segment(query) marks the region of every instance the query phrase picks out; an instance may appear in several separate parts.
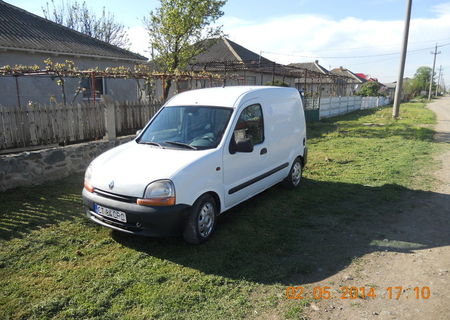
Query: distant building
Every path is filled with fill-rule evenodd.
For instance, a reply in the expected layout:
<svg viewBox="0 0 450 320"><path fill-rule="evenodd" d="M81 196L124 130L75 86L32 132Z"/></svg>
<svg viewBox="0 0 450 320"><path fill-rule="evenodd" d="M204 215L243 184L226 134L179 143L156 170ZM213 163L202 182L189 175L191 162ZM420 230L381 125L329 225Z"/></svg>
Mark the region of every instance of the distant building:
<svg viewBox="0 0 450 320"><path fill-rule="evenodd" d="M347 77L347 84L351 84L349 85L341 86L340 90L342 94L339 94L344 96L344 95L348 96L355 95L359 90L362 84L363 84L368 81L367 80L359 76L348 69L345 68L341 66L341 67L333 69L330 72L335 75Z"/></svg>
<svg viewBox="0 0 450 320"><path fill-rule="evenodd" d="M363 73L356 73L354 74L360 78L364 79L369 82L378 82L378 79L376 78L374 78L369 75L367 75Z"/></svg>
<svg viewBox="0 0 450 320"><path fill-rule="evenodd" d="M44 66L44 60L48 58L55 62L73 61L78 69L101 68L123 66L133 68L134 65L145 63L147 58L88 36L38 16L0 0L0 67L7 65L35 65ZM23 105L29 102L44 104L48 104L51 100L61 102L61 90L50 76L27 76L17 77L17 81L12 77L0 77L0 104L7 106ZM95 81L95 88L98 98L105 94L116 100L136 100L138 96L138 87L135 80L109 79L98 77ZM92 95L92 81L70 78L66 78L65 83L67 102L89 100ZM74 97L80 86L84 88L83 92Z"/></svg>
<svg viewBox="0 0 450 320"><path fill-rule="evenodd" d="M397 82L392 82L390 83L383 83L382 93L387 96L392 100L394 99L395 91L396 90Z"/></svg>

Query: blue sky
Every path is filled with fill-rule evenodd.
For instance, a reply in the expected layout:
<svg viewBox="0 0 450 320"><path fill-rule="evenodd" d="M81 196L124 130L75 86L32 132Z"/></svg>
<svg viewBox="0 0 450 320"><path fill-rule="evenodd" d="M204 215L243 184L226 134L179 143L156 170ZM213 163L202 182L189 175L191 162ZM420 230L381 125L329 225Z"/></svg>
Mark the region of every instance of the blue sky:
<svg viewBox="0 0 450 320"><path fill-rule="evenodd" d="M344 66L355 72L362 72L378 78L384 82L395 81L398 73L399 54L401 43L406 4L406 0L284 0L279 1L249 0L244 1L229 0L224 9L225 14L221 21L225 32L231 40L280 63L301 62L317 60L326 68ZM411 51L406 61L406 76L412 76L419 65L432 65L432 48L436 42L442 45L450 43L450 0L413 0L413 6L409 47ZM88 7L100 12L104 5L118 20L130 28L130 35L133 51L149 56L147 50L147 36L142 24L142 17L157 6L160 1L154 0L95 0L87 0ZM6 0L7 2L42 16L42 7L47 1L32 0ZM450 44L439 48L442 53L437 58L437 66L443 65L446 83L450 84Z"/></svg>
<svg viewBox="0 0 450 320"><path fill-rule="evenodd" d="M224 8L225 15L250 20L266 19L293 14L315 14L329 16L337 19L341 19L351 16L364 19L389 20L402 19L405 11L405 0L304 0L282 0L278 2L271 0L229 0ZM126 1L120 0L87 0L86 2L90 8L100 11L104 5L112 12L125 24L129 26L139 25L144 14L157 6L160 1L154 0L130 0ZM448 2L444 0L413 0L413 15L417 18L428 18L433 16L432 7L436 5ZM32 0L5 0L7 2L37 14L42 15L41 7L48 1ZM54 1L58 4L58 0Z"/></svg>

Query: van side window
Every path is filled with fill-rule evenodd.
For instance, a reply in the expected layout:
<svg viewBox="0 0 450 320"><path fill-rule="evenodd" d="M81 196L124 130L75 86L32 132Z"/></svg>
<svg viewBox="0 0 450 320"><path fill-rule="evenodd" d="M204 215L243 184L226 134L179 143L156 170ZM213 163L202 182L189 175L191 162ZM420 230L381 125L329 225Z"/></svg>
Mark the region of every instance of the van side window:
<svg viewBox="0 0 450 320"><path fill-rule="evenodd" d="M262 109L259 104L255 104L247 107L243 110L239 118L234 131L234 138L236 142L243 139L249 138L254 145L261 144L264 140L264 129Z"/></svg>

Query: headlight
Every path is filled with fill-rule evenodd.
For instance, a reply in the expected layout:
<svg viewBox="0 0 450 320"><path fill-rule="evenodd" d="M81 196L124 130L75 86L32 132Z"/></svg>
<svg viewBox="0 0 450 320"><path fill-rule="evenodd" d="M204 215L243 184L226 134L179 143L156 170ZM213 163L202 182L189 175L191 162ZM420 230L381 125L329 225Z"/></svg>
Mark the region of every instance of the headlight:
<svg viewBox="0 0 450 320"><path fill-rule="evenodd" d="M92 165L90 164L86 170L84 180L84 188L90 192L93 192L94 190L94 189L91 184L92 170Z"/></svg>
<svg viewBox="0 0 450 320"><path fill-rule="evenodd" d="M146 188L144 193L144 197L141 199L137 199L137 204L141 205L156 206L167 206L174 205L176 201L175 192L175 188L171 180L159 180L149 184Z"/></svg>

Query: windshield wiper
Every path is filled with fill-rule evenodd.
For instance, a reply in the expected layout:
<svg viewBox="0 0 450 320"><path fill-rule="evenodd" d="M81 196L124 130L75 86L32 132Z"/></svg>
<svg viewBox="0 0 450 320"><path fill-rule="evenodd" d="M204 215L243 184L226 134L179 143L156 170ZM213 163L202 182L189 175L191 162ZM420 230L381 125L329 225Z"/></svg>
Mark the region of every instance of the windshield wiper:
<svg viewBox="0 0 450 320"><path fill-rule="evenodd" d="M197 148L188 144L174 141L165 141L165 143L170 144L171 144L184 147L187 148L195 150L197 150Z"/></svg>
<svg viewBox="0 0 450 320"><path fill-rule="evenodd" d="M141 141L137 143L142 144L144 144L157 146L161 148L163 148L162 145L156 142L149 142L145 141Z"/></svg>

